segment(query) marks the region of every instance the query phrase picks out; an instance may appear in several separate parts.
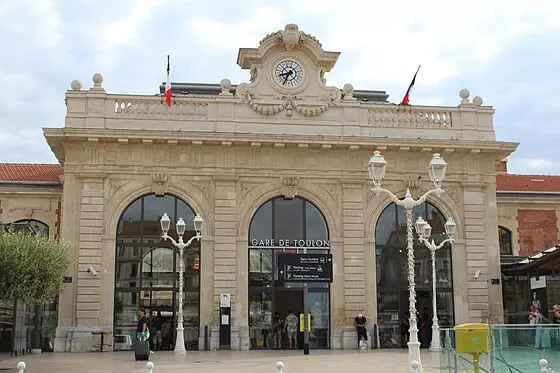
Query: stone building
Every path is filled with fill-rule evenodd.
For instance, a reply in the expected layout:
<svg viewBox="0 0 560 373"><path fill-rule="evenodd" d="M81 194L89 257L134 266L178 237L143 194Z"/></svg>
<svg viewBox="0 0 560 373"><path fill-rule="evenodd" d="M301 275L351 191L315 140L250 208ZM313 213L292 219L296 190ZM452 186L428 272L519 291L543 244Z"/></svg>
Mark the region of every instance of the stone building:
<svg viewBox="0 0 560 373"><path fill-rule="evenodd" d="M231 350L272 348L274 315L303 311L302 286L279 286L275 265L280 251L331 253L333 257L333 283L310 286L308 301L312 318L311 348L351 348L356 344L353 320L359 311L367 316L383 348L400 345L400 319L408 309L403 211L385 195L373 195L367 171L368 158L378 149L389 163L383 185L402 197L408 187L416 197L433 187L426 170L433 153L440 153L448 164L443 194L432 196L414 212L431 223L435 241L443 239L443 224L450 216L458 223L456 242L438 251L438 304L442 326L471 322L503 322L502 288L490 280L501 278L498 226L508 229L512 254L527 249L524 233L515 223L516 216L528 216L521 197L512 199L497 189L510 176L496 171L496 164L515 151L517 144L496 141L493 120L494 109L462 88L457 107L402 106L391 103L384 91L358 91L349 83L342 88L329 86L326 79L341 53L325 51L317 39L292 25L266 36L255 48L240 48L237 63L248 72L248 82L233 86L227 78L216 84L173 84L173 102L169 108L161 96L106 93L101 74L94 74L92 87L84 90L77 80L66 93L67 111L64 128L44 128L45 137L60 165L2 165L0 171L0 221L4 223L26 220L44 222L51 234L71 244L74 256L67 283L58 300L57 326L51 337L54 351L90 351L96 339L95 330L114 333L115 349L127 347L127 335L133 335L137 307L145 307L151 316L160 313L170 326L175 322L177 305L177 255L170 243L161 241L160 217L167 212L174 222L181 216L188 223L186 237L193 234L192 219L197 212L204 220L202 240L186 250L184 320L187 349L219 348L219 295L231 295ZM427 248L415 244L418 309L431 308L430 264ZM548 204L547 224L557 226L556 208ZM559 237L556 229L533 246ZM175 341L172 328L167 342Z"/></svg>

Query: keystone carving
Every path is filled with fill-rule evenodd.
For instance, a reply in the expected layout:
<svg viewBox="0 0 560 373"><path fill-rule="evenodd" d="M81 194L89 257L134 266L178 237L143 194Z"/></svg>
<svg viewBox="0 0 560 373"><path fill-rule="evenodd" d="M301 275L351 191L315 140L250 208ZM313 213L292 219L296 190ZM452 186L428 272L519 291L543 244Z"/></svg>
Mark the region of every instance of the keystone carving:
<svg viewBox="0 0 560 373"><path fill-rule="evenodd" d="M167 174L161 173L155 173L153 174L152 175L152 190L156 196L164 196L166 193L168 189L168 180L169 176Z"/></svg>
<svg viewBox="0 0 560 373"><path fill-rule="evenodd" d="M281 180L282 183L281 188L281 193L284 198L289 199L293 199L298 193L298 184L299 178L297 177L283 177Z"/></svg>

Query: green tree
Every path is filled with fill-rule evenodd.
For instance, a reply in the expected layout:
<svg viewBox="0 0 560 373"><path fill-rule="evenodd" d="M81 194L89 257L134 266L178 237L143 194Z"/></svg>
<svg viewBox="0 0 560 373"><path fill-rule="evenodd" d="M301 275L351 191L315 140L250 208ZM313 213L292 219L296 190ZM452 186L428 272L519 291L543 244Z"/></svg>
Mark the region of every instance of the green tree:
<svg viewBox="0 0 560 373"><path fill-rule="evenodd" d="M67 273L71 260L71 254L68 246L58 242L51 238L38 236L28 232L11 229L5 230L0 228L0 299L7 301L21 301L30 305L40 305L53 301L60 292L63 285L63 276Z"/></svg>

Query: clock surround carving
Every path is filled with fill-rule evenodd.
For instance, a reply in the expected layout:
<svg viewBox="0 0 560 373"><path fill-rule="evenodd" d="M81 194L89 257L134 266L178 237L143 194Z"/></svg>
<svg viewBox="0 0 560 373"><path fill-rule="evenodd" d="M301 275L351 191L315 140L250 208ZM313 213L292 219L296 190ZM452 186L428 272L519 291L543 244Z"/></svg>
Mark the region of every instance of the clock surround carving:
<svg viewBox="0 0 560 373"><path fill-rule="evenodd" d="M241 48L238 57L238 64L244 69L249 70L250 82L239 84L236 89L236 97L249 106L251 110L265 116L272 116L284 111L287 117L292 117L294 111L305 117L316 117L324 113L332 107L340 104L341 98L340 88L326 86L325 73L330 71L338 59L339 53L324 51L316 39L299 30L296 25L288 24L285 29L268 35L260 43L259 48Z"/></svg>

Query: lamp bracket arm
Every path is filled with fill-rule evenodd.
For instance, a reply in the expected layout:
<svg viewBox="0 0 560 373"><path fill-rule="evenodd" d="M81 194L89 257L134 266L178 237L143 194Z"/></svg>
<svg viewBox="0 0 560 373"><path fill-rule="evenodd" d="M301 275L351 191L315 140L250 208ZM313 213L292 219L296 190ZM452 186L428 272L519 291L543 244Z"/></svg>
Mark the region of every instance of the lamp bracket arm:
<svg viewBox="0 0 560 373"><path fill-rule="evenodd" d="M425 202L428 197L432 194L438 195L444 191L441 187L437 187L434 189L429 190L422 195L416 202L417 202L416 205L419 205Z"/></svg>
<svg viewBox="0 0 560 373"><path fill-rule="evenodd" d="M164 241L170 240L171 242L174 246L179 246L179 242L178 244L177 241L176 241L170 236L166 234L163 234L162 237Z"/></svg>
<svg viewBox="0 0 560 373"><path fill-rule="evenodd" d="M380 186L381 185L375 185L372 189L372 193L373 191L375 195L379 195L382 192L388 194L392 201L393 202L397 204L399 204L399 202L400 200L389 190Z"/></svg>
<svg viewBox="0 0 560 373"><path fill-rule="evenodd" d="M190 246L195 239L200 240L201 236L201 235L197 233L197 234L189 239L185 245L185 247L186 247Z"/></svg>

